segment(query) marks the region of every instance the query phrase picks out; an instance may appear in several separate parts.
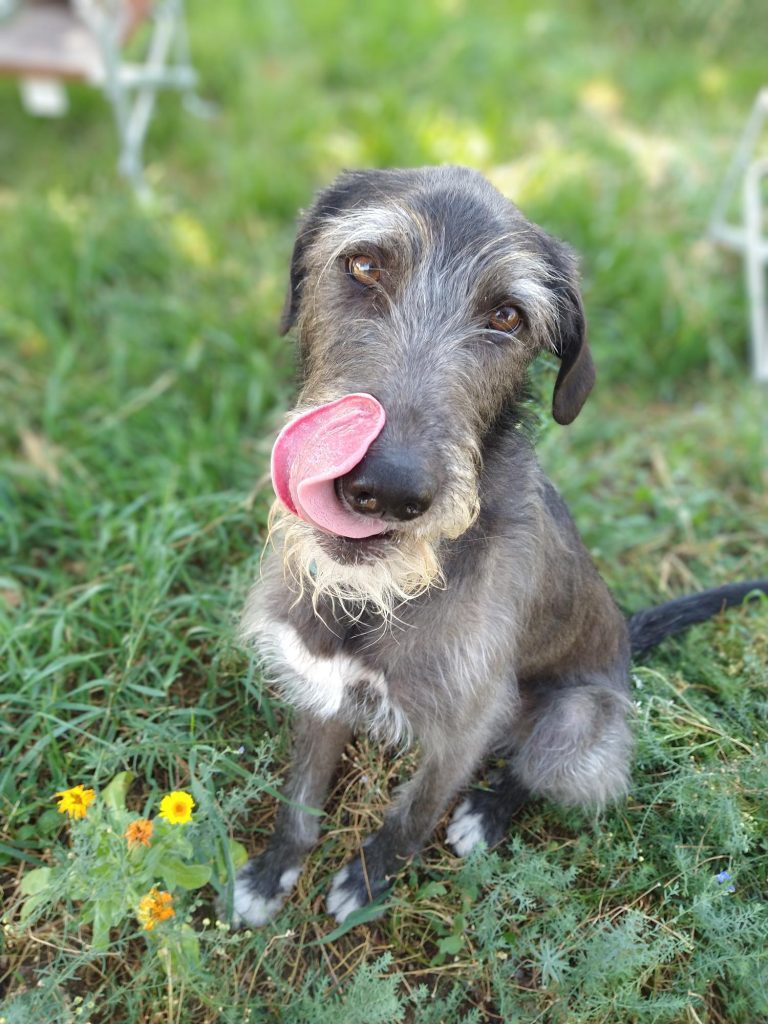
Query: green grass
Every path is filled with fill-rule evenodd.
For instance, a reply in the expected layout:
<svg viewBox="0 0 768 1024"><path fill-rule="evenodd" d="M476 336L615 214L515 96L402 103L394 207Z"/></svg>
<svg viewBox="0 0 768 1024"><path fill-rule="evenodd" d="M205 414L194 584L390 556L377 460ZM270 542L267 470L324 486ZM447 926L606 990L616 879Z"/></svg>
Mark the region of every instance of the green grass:
<svg viewBox="0 0 768 1024"><path fill-rule="evenodd" d="M768 609L738 610L664 647L635 671L637 759L632 797L596 822L545 805L528 808L503 848L462 865L447 852L442 833L397 886L389 917L334 938L321 901L334 869L380 818L389 785L408 769L363 742L349 750L319 846L292 902L266 930L234 934L216 926L210 889L188 907L203 949L199 969L166 977L160 955L130 926L114 932L109 955L93 955L75 906L56 906L26 929L17 926L18 886L25 869L65 856L68 839L51 793L77 781L102 787L121 769L137 772L131 802L138 809L170 787L200 783L208 814L255 850L275 813L272 798L248 799L286 763L285 715L233 640L233 623L257 569L269 498L262 482L272 431L290 398L292 352L276 331L296 210L342 166L466 162L484 170L533 217L579 249L600 386L571 430L542 422L540 456L565 495L601 570L626 609L739 577L764 575L768 522L765 394L748 381L741 267L702 238L732 142L764 76L764 44L754 3L699 0L628 7L590 0L568 5L481 2L257 4L191 4L191 35L205 95L220 105L213 122L196 121L164 98L147 147L154 201L140 207L114 177L114 134L99 96L74 88L70 117L54 124L26 119L10 82L0 82L0 866L6 902L0 972L7 1024L59 1022L355 1021L751 1024L768 1017L766 755L768 751ZM542 366L535 379L544 394L554 375ZM725 868L736 891L714 879Z"/></svg>

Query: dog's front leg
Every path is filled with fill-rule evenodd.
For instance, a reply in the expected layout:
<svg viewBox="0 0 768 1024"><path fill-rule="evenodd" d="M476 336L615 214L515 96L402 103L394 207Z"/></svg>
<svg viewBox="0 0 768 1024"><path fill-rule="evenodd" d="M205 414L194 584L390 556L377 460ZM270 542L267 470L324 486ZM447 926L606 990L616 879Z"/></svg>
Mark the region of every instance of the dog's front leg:
<svg viewBox="0 0 768 1024"><path fill-rule="evenodd" d="M422 849L451 800L466 783L481 760L487 747L489 729L477 726L473 731L461 734L443 734L427 746L423 743L423 760L414 778L400 790L379 831L366 840L360 853L335 875L327 900L327 909L340 923L353 911L376 899L389 888L392 877L400 871L411 857Z"/></svg>
<svg viewBox="0 0 768 1024"><path fill-rule="evenodd" d="M236 878L234 897L234 909L238 921L252 926L261 926L275 915L298 878L305 855L317 839L320 829L318 816L308 812L305 808L322 809L334 772L351 732L348 726L334 719L320 719L304 712L296 716L291 770L281 793L283 798L278 809L275 829L264 851L245 865Z"/></svg>

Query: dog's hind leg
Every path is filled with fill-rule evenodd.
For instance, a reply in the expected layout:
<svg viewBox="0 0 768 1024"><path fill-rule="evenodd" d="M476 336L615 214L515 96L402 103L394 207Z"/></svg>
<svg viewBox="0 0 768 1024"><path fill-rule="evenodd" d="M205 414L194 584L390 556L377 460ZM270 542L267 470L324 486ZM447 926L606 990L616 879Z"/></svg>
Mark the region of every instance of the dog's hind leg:
<svg viewBox="0 0 768 1024"><path fill-rule="evenodd" d="M283 788L274 831L264 851L241 869L235 882L234 907L236 922L258 927L271 919L279 909L298 878L304 857L317 839L320 827L318 815L310 813L305 808L322 809L334 772L351 732L347 725L335 720L321 720L309 714L298 714L295 721L292 766L287 782Z"/></svg>
<svg viewBox="0 0 768 1024"><path fill-rule="evenodd" d="M412 856L421 850L453 797L468 781L487 752L491 724L486 718L460 734L453 730L433 739L431 744L422 741L422 764L413 779L400 789L381 829L366 840L360 853L335 875L327 900L328 910L340 923L353 911L374 900L389 889L392 877L398 873Z"/></svg>
<svg viewBox="0 0 768 1024"><path fill-rule="evenodd" d="M560 685L534 701L520 722L520 733L511 765L517 779L535 796L542 796L568 806L601 807L625 794L629 786L629 769L633 738L626 720L632 705L627 695L608 683L599 681L579 682L568 685Z"/></svg>
<svg viewBox="0 0 768 1024"><path fill-rule="evenodd" d="M628 787L632 740L626 721L630 701L620 693L603 685L595 684L560 688L532 702L516 724L514 747L504 768L492 774L489 789L471 791L457 808L447 831L447 841L459 856L465 856L481 841L491 848L503 839L513 818L529 797L544 796L562 804L601 807L625 793Z"/></svg>

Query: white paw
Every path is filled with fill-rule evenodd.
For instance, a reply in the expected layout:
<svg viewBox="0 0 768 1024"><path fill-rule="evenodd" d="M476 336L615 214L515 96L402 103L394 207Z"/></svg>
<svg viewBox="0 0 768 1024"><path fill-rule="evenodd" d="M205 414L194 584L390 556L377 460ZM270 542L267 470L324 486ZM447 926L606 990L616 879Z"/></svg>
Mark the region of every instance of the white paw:
<svg viewBox="0 0 768 1024"><path fill-rule="evenodd" d="M234 922L236 926L247 925L254 927L260 927L272 919L282 906L288 893L293 888L300 874L300 868L294 867L284 871L279 880L279 891L277 895L269 899L253 891L252 883L247 876L236 879L234 890Z"/></svg>
<svg viewBox="0 0 768 1024"><path fill-rule="evenodd" d="M346 888L345 884L350 880L350 865L346 865L335 875L326 900L326 906L329 913L334 916L338 924L342 923L349 914L365 905L367 901L364 895L357 891L354 886Z"/></svg>
<svg viewBox="0 0 768 1024"><path fill-rule="evenodd" d="M480 843L486 842L482 815L470 810L471 805L469 800L464 800L456 809L446 834L447 842L451 845L458 856L465 857Z"/></svg>
<svg viewBox="0 0 768 1024"><path fill-rule="evenodd" d="M297 866L285 870L281 875L279 880L280 892L288 893L293 888L297 881L301 872L301 867Z"/></svg>

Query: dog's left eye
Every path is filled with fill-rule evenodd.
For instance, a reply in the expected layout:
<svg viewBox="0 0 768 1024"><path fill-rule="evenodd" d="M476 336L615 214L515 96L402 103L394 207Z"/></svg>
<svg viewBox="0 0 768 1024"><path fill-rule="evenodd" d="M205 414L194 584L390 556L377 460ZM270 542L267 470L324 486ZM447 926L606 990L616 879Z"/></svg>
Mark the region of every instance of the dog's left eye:
<svg viewBox="0 0 768 1024"><path fill-rule="evenodd" d="M346 266L346 272L356 281L361 284L369 287L379 283L381 276L381 269L376 264L375 260L370 256L359 254L347 258L345 262Z"/></svg>
<svg viewBox="0 0 768 1024"><path fill-rule="evenodd" d="M520 313L514 306L508 305L503 305L495 310L489 319L489 327L494 330L500 331L513 334L517 332L522 325L523 321Z"/></svg>

